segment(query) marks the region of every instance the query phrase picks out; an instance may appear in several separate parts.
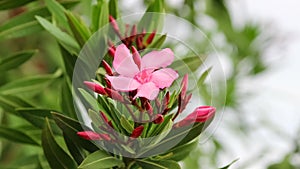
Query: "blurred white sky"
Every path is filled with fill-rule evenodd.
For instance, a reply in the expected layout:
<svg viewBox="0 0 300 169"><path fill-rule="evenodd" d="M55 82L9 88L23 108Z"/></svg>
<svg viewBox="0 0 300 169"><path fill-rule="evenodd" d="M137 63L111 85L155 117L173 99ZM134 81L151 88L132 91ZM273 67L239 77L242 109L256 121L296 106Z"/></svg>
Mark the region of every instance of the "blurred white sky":
<svg viewBox="0 0 300 169"><path fill-rule="evenodd" d="M299 23L300 12L299 8L300 4L300 0L229 0L229 4L233 11L234 23L238 25L245 23L245 19L260 23L264 25L265 30L276 33L275 35L279 36L285 40L278 42L284 45L278 45L279 49L274 49L266 55L271 61L269 70L265 73L253 79L247 79L243 81L241 90L254 92L256 95L247 98L242 106L242 110L246 112L246 117L253 127L253 130L243 139L237 139L236 133L227 133L226 126L221 125L218 129L216 135L226 138L227 149L232 153L224 155L223 160L219 163L224 164L232 159L239 158L238 163L231 168L234 169L265 169L268 163L281 160L286 153L292 150L292 142L291 138L295 137L297 131L300 127L300 110L299 112L300 91L300 21ZM224 116L224 121L228 120L234 122L234 116L227 111ZM252 157L258 156L263 152L267 152L266 156L253 160ZM254 165L240 167L247 162ZM267 128L272 126L273 132ZM261 121L264 119L269 119L266 121Z"/></svg>

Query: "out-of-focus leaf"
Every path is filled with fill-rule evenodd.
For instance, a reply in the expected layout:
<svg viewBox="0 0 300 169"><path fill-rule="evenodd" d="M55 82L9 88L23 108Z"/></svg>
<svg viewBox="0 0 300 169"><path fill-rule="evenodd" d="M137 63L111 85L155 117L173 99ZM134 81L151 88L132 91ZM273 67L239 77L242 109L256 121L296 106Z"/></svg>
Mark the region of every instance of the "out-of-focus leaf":
<svg viewBox="0 0 300 169"><path fill-rule="evenodd" d="M39 143L31 137L25 133L19 130L2 126L0 126L0 137L4 138L11 141L21 143L35 145L39 145Z"/></svg>
<svg viewBox="0 0 300 169"><path fill-rule="evenodd" d="M203 72L199 79L198 78L197 85L199 86L203 84L210 72L212 68L211 66L210 68L209 68Z"/></svg>
<svg viewBox="0 0 300 169"><path fill-rule="evenodd" d="M154 42L153 42L146 48L151 49L158 49L162 46L165 41L167 36L165 35L161 35L160 37L154 40Z"/></svg>
<svg viewBox="0 0 300 169"><path fill-rule="evenodd" d="M120 120L120 123L123 128L129 133L133 133L132 132L134 129L133 123L132 125L123 115Z"/></svg>
<svg viewBox="0 0 300 169"><path fill-rule="evenodd" d="M95 98L89 93L83 89L80 88L79 90L81 94L84 98L90 105L91 107L94 111L98 111L99 110L98 103L96 99L97 98Z"/></svg>
<svg viewBox="0 0 300 169"><path fill-rule="evenodd" d="M188 57L181 59L183 60L178 60L174 61L172 65L170 67L178 71L179 74L182 75L192 72L195 72L203 63L206 57L192 56L194 57Z"/></svg>
<svg viewBox="0 0 300 169"><path fill-rule="evenodd" d="M0 10L4 10L16 8L27 4L31 2L35 1L37 0L1 0L0 3Z"/></svg>
<svg viewBox="0 0 300 169"><path fill-rule="evenodd" d="M28 94L32 95L37 93L41 91L46 87L54 80L60 77L62 73L59 69L58 71L53 74L49 75L41 75L32 77L28 77L21 79L13 81L4 85L0 87L0 94L10 95L14 95L25 96L23 95Z"/></svg>
<svg viewBox="0 0 300 169"><path fill-rule="evenodd" d="M43 30L43 27L36 21L35 17L36 15L47 18L50 18L50 13L46 7L41 7L21 14L10 19L3 23L0 27L0 40L4 39L15 38L21 37L36 33ZM67 8L71 8L72 7L80 1L78 0L74 0L70 1L62 2L62 5ZM11 0L10 0L8 1L15 2Z"/></svg>
<svg viewBox="0 0 300 169"><path fill-rule="evenodd" d="M68 29L69 27L67 19L65 15L66 10L65 9L63 6L56 1L54 0L44 0L46 4L47 7L51 13L54 17L57 22L62 25L64 29Z"/></svg>
<svg viewBox="0 0 300 169"><path fill-rule="evenodd" d="M63 58L65 71L67 75L69 80L71 80L73 76L74 67L76 63L77 57L76 55L72 54L66 50L63 46L60 45L60 49L62 57Z"/></svg>
<svg viewBox="0 0 300 169"><path fill-rule="evenodd" d="M124 165L122 161L122 160L116 158L108 154L102 150L99 150L93 153L88 156L87 157L81 164L78 168L81 169L105 169L110 168L123 166Z"/></svg>
<svg viewBox="0 0 300 169"><path fill-rule="evenodd" d="M99 149L97 148L99 147L95 146L92 142L83 139L77 135L77 132L86 130L90 130L88 127L75 120L58 113L52 112L52 115L56 123L61 129L65 134L67 136L77 145L82 147L90 152L93 152Z"/></svg>
<svg viewBox="0 0 300 169"><path fill-rule="evenodd" d="M6 71L12 69L14 69L21 65L28 60L38 51L34 50L31 50L33 51L24 51L13 54L12 56L6 57L2 59L0 57L0 72Z"/></svg>
<svg viewBox="0 0 300 169"><path fill-rule="evenodd" d="M118 0L110 0L109 3L109 14L115 18L118 18L119 17L118 4Z"/></svg>
<svg viewBox="0 0 300 169"><path fill-rule="evenodd" d="M74 161L58 144L55 139L49 123L48 118L46 118L45 122L45 126L42 133L42 145L45 156L46 157L48 162L51 167L51 168L68 169L76 169L77 167L76 163Z"/></svg>
<svg viewBox="0 0 300 169"><path fill-rule="evenodd" d="M79 51L79 46L77 42L69 35L67 33L63 32L57 27L44 18L37 16L36 17L36 18L41 25L58 40L59 43L71 53L78 53Z"/></svg>
<svg viewBox="0 0 300 169"><path fill-rule="evenodd" d="M148 7L145 14L143 16L138 24L138 30L141 31L145 28L147 32L151 32L155 30L159 31L162 29L163 25L163 21L164 17L161 13L165 12L164 11L164 5L162 0L154 0Z"/></svg>
<svg viewBox="0 0 300 169"><path fill-rule="evenodd" d="M63 136L68 149L70 153L78 165L80 165L84 159L85 159L86 155L82 147L79 146L64 133L63 132Z"/></svg>
<svg viewBox="0 0 300 169"><path fill-rule="evenodd" d="M161 160L157 161L151 160L137 160L137 163L144 169L181 169L180 165L176 162L171 160Z"/></svg>
<svg viewBox="0 0 300 169"><path fill-rule="evenodd" d="M91 28L94 32L101 28L107 24L109 20L109 13L108 2L105 0L99 0L96 5L93 6L92 13L92 21Z"/></svg>
<svg viewBox="0 0 300 169"><path fill-rule="evenodd" d="M1 95L0 93L0 107L1 107L7 112L12 113L19 116L21 115L16 111L16 108L26 107L31 108L29 107L33 107L31 104L24 100L16 96L6 95Z"/></svg>
<svg viewBox="0 0 300 169"><path fill-rule="evenodd" d="M230 165L231 167L232 165L233 164L237 161L239 160L237 159L233 161L229 164L219 169L229 169Z"/></svg>
<svg viewBox="0 0 300 169"><path fill-rule="evenodd" d="M74 36L81 47L83 47L86 41L90 38L91 34L91 33L87 26L86 28L85 22L84 24L83 21L77 18L70 12L66 12L67 19Z"/></svg>
<svg viewBox="0 0 300 169"><path fill-rule="evenodd" d="M43 129L46 116L48 119L48 121L51 127L53 132L56 134L61 134L61 132L57 125L55 123L53 119L52 120L52 116L51 112L54 110L43 109L35 108L18 108L17 107L16 112L33 125L41 129Z"/></svg>

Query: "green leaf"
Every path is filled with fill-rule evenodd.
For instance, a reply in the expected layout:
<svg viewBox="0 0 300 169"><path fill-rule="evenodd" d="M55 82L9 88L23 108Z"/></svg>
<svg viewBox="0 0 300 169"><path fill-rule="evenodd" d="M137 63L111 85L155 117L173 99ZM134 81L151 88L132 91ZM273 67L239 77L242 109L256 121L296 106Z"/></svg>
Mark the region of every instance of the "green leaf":
<svg viewBox="0 0 300 169"><path fill-rule="evenodd" d="M159 31L160 30L163 28L163 20L164 15L160 14L164 12L164 5L162 0L154 0L148 7L145 14L143 16L138 24L138 30L143 31L141 30L146 29L147 32L151 32L155 30Z"/></svg>
<svg viewBox="0 0 300 169"><path fill-rule="evenodd" d="M98 103L96 99L97 98L95 98L89 93L83 89L81 88L77 89L79 90L81 94L84 98L90 105L91 107L94 111L98 111L99 107L98 109Z"/></svg>
<svg viewBox="0 0 300 169"><path fill-rule="evenodd" d="M68 149L70 153L78 165L80 165L85 158L86 157L86 153L85 153L83 148L79 146L71 139L64 133L63 132L63 136Z"/></svg>
<svg viewBox="0 0 300 169"><path fill-rule="evenodd" d="M229 167L237 161L239 160L237 159L233 161L229 164L219 169L229 169Z"/></svg>
<svg viewBox="0 0 300 169"><path fill-rule="evenodd" d="M197 83L198 86L203 84L209 74L212 69L212 67L209 68L205 71L204 71L198 80Z"/></svg>
<svg viewBox="0 0 300 169"><path fill-rule="evenodd" d="M62 110L63 113L70 117L74 119L77 119L77 117L74 106L75 106L73 100L72 92L71 91L71 87L68 82L68 78L67 80L66 76L62 85L61 98L61 103L60 103Z"/></svg>
<svg viewBox="0 0 300 169"><path fill-rule="evenodd" d="M147 48L150 49L158 49L162 46L165 41L167 36L165 35L160 36L158 39L153 40L155 41L151 43Z"/></svg>
<svg viewBox="0 0 300 169"><path fill-rule="evenodd" d="M118 0L109 0L109 14L115 18L118 18L119 17L119 13L118 8L119 10L118 5Z"/></svg>
<svg viewBox="0 0 300 169"><path fill-rule="evenodd" d="M35 108L17 108L16 111L19 115L25 119L33 125L41 129L45 128L44 127L45 118L47 117L52 130L55 134L61 134L61 132L60 130L52 118L52 114L50 113L54 110L43 109Z"/></svg>
<svg viewBox="0 0 300 169"><path fill-rule="evenodd" d="M70 26L74 36L81 47L83 47L87 40L90 38L91 34L90 30L86 26L81 19L76 18L71 12L66 12L65 14L67 17L68 22Z"/></svg>
<svg viewBox="0 0 300 169"><path fill-rule="evenodd" d="M75 63L76 65L76 60L79 59L76 55L72 54L63 47L64 46L59 45L61 53L64 63L64 68L69 80L70 80L73 78L73 74Z"/></svg>
<svg viewBox="0 0 300 169"><path fill-rule="evenodd" d="M0 57L0 70L1 72L6 71L11 69L15 69L17 67L21 65L32 57L37 51L36 50L32 50L30 51L24 51L16 53L8 57L6 57L2 59Z"/></svg>
<svg viewBox="0 0 300 169"><path fill-rule="evenodd" d="M6 127L2 126L0 126L0 137L4 138L11 141L21 143L35 145L39 145L39 143L31 137L25 133L19 130Z"/></svg>
<svg viewBox="0 0 300 169"><path fill-rule="evenodd" d="M41 16L46 18L50 18L50 13L46 7L41 7L36 9L20 14L22 15L20 15L16 16L4 22L0 27L0 40L2 39L17 38L25 36L32 34L34 34L43 30L43 27L36 21L35 17L36 15ZM66 8L70 8L72 7L80 1L76 0L71 0L73 1L62 2L62 5L66 7ZM15 2L17 1L8 0L11 2Z"/></svg>
<svg viewBox="0 0 300 169"><path fill-rule="evenodd" d="M120 120L120 123L123 128L129 133L131 134L134 129L133 123L132 125L123 115Z"/></svg>
<svg viewBox="0 0 300 169"><path fill-rule="evenodd" d="M0 107L1 107L7 112L13 113L14 114L20 116L20 114L16 111L15 110L15 109L23 107L34 107L31 104L24 100L16 96L6 95L1 95L0 93Z"/></svg>
<svg viewBox="0 0 300 169"><path fill-rule="evenodd" d="M162 160L158 161L150 160L137 160L137 163L144 169L181 169L180 165L177 162L169 160Z"/></svg>
<svg viewBox="0 0 300 169"><path fill-rule="evenodd" d="M187 144L181 145L168 151L166 154L172 153L171 154L173 155L171 155L166 158L163 159L165 159L177 161L181 161L187 157L197 146L198 144L198 140L196 140L192 142Z"/></svg>
<svg viewBox="0 0 300 169"><path fill-rule="evenodd" d="M88 127L75 120L58 113L52 112L52 116L57 124L65 134L67 136L75 143L79 146L80 146L89 151L89 152L93 152L99 149L97 148L99 147L95 146L92 142L83 139L78 136L77 137L77 132L86 130L90 130Z"/></svg>
<svg viewBox="0 0 300 169"><path fill-rule="evenodd" d="M74 161L58 144L54 138L54 136L49 123L48 118L46 118L45 122L45 126L42 133L42 146L45 156L46 157L48 162L51 167L51 168L68 169L75 169L78 167L77 166Z"/></svg>
<svg viewBox="0 0 300 169"><path fill-rule="evenodd" d="M170 67L178 71L179 74L182 75L192 72L195 72L203 63L206 57L194 56L192 57L188 57L184 58L181 60L176 60L175 63L174 61Z"/></svg>
<svg viewBox="0 0 300 169"><path fill-rule="evenodd" d="M64 29L68 29L69 27L67 19L65 15L66 9L60 4L56 1L54 0L44 0L46 4L47 7L51 13L54 17L55 19Z"/></svg>
<svg viewBox="0 0 300 169"><path fill-rule="evenodd" d="M16 0L18 1L12 0L1 0L0 3L0 10L4 10L16 8L27 4L31 2L35 1L37 0Z"/></svg>
<svg viewBox="0 0 300 169"><path fill-rule="evenodd" d="M6 95L12 95L23 96L27 94L32 95L33 95L40 92L50 84L54 80L60 77L62 73L59 69L58 71L53 74L47 75L41 75L32 77L28 77L21 79L16 80L6 84L0 87L0 93Z"/></svg>
<svg viewBox="0 0 300 169"><path fill-rule="evenodd" d="M110 168L123 166L124 164L122 161L108 154L102 150L99 150L93 153L88 156L87 157L81 164L78 168L81 169L105 169Z"/></svg>
<svg viewBox="0 0 300 169"><path fill-rule="evenodd" d="M36 17L36 18L38 21L44 28L46 30L56 38L61 45L65 48L71 53L78 53L79 51L79 46L77 42L69 35L66 33L62 31L57 27L44 18L37 16Z"/></svg>
<svg viewBox="0 0 300 169"><path fill-rule="evenodd" d="M95 32L99 29L108 24L109 18L109 13L108 4L106 0L99 0L96 5L93 6L92 11L92 17L91 15L92 20L91 29Z"/></svg>

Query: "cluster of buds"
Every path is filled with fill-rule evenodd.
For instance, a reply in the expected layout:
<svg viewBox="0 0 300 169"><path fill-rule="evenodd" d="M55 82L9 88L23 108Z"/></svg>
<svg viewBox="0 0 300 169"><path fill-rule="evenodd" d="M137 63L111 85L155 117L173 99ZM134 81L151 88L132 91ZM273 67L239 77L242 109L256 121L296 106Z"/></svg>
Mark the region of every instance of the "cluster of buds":
<svg viewBox="0 0 300 169"><path fill-rule="evenodd" d="M145 29L143 29L142 32L138 32L137 27L138 26L134 25L130 28L130 25L128 24L125 25L125 29L124 33L121 33L119 26L116 20L111 16L109 16L110 25L115 33L121 41L124 44L130 49L131 47L135 45L138 51L142 50L146 48L152 43L154 38L156 34L156 31L151 32L147 37L147 33ZM116 48L112 42L109 42L109 47L108 51L109 55L113 57L115 53Z"/></svg>
<svg viewBox="0 0 300 169"><path fill-rule="evenodd" d="M142 137L146 136L144 128L147 123L152 123L155 125L165 125L164 121L167 116L171 116L173 121L184 111L193 94L188 94L188 75L185 75L182 80L179 93L172 94L167 90L179 76L176 71L167 67L174 61L174 55L171 49L165 49L158 51L152 51L141 57L139 51L144 49L152 42L156 32L154 30L145 40L146 34L144 30L141 34L137 34L137 29L136 24L132 26L130 36L129 34L129 25L126 25L126 29L124 34L122 34L115 19L111 15L109 19L113 30L120 39L124 43L116 47L109 41L109 53L113 58L112 66L103 60L102 65L107 74L102 78L106 83L105 87L98 83L85 81L84 84L90 89L99 94L99 97L107 97L120 103L132 118L130 120L134 121L134 127L129 133L126 129L127 136L134 138ZM106 134L101 134L91 131L78 132L79 137L89 140L98 140L124 142L114 135L114 130L117 130L118 125L113 125L116 123L110 114L106 113L100 112L99 117L103 121L104 126L97 126ZM210 106L200 106L192 113L182 120L173 125L173 129L205 122L214 116L216 109Z"/></svg>

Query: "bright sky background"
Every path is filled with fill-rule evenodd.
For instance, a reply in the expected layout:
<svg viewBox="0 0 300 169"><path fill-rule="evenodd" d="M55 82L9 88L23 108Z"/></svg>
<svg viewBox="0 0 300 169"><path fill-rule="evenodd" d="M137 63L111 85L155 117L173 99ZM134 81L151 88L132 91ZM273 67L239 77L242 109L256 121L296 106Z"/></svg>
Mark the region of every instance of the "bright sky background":
<svg viewBox="0 0 300 169"><path fill-rule="evenodd" d="M265 73L253 79L245 79L242 84L242 90L255 92L256 94L247 99L242 106L246 114L246 118L251 122L253 130L243 138L237 138L235 133L224 131L225 126L221 125L218 129L216 135L226 138L227 149L231 152L223 155L223 159L219 164L224 164L235 158L239 158L238 163L231 168L234 169L265 169L268 163L281 160L286 153L292 150L292 143L291 138L294 138L300 127L300 104L299 106L300 97L300 24L299 20L300 16L300 12L299 8L300 4L300 0L229 0L230 7L233 11L234 22L237 26L242 24L247 20L251 20L263 24L265 29L271 32L275 32L278 37L278 46L267 54L268 60L270 60L270 69ZM228 120L234 122L234 116L227 112L224 116L224 121ZM258 156L262 152L266 152L266 156L256 159L251 159ZM275 131L271 132L268 128L270 124ZM240 166L248 162L253 165ZM268 119L268 122L261 120Z"/></svg>

